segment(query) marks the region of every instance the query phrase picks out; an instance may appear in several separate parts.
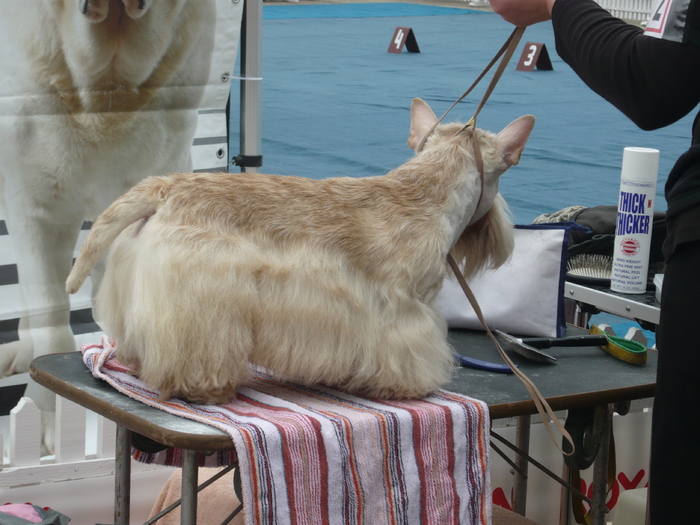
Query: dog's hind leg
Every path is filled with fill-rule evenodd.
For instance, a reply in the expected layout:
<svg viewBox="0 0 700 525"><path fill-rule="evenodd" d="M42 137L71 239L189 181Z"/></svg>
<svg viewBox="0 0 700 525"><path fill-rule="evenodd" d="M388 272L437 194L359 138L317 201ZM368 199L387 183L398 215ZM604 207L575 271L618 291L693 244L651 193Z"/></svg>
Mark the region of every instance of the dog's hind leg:
<svg viewBox="0 0 700 525"><path fill-rule="evenodd" d="M106 274L98 295L97 311L105 324L106 333L117 340L117 359L131 363L139 361L142 380L163 397L173 395L198 403L223 403L233 398L237 387L249 377L248 358L253 345L254 306L257 296L255 284L247 275L239 276L231 264L236 258L236 250L216 249L211 244L174 241L180 231L179 227L169 228L160 223L157 215L135 236L126 231L117 239L108 257Z"/></svg>
<svg viewBox="0 0 700 525"><path fill-rule="evenodd" d="M454 369L454 361L451 348L446 341L446 325L441 317L424 304L414 303L398 311L394 322L384 330L381 341L377 346L376 369L372 375L361 378L362 384L358 385L361 392L373 397L398 399L421 398L436 390L451 379Z"/></svg>

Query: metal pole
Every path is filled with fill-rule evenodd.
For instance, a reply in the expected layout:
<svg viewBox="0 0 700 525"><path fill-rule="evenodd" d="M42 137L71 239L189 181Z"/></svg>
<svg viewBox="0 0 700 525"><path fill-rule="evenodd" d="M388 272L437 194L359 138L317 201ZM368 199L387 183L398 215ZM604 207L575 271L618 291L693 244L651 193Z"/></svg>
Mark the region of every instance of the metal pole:
<svg viewBox="0 0 700 525"><path fill-rule="evenodd" d="M183 450L183 457L181 495L182 502L181 511L181 525L196 525L197 505L198 459L199 452L191 450Z"/></svg>
<svg viewBox="0 0 700 525"><path fill-rule="evenodd" d="M560 492L559 520L558 525L569 525L569 515L570 491L562 485ZM562 475L562 479L571 480L570 469L563 460Z"/></svg>
<svg viewBox="0 0 700 525"><path fill-rule="evenodd" d="M591 520L590 525L606 525L607 509L606 505L607 493L607 482L609 461L610 443L610 431L612 423L612 416L613 412L611 404L605 407L605 413L604 420L601 431L601 440L594 464L593 477L593 503L591 506Z"/></svg>
<svg viewBox="0 0 700 525"><path fill-rule="evenodd" d="M128 525L130 520L130 494L131 460L131 432L126 428L117 424L116 434L115 467L115 490L114 521L115 525Z"/></svg>
<svg viewBox="0 0 700 525"><path fill-rule="evenodd" d="M515 454L515 464L519 467L520 471L516 470L514 474L514 484L513 511L518 514L524 516L526 512L528 461L526 456ZM526 415L517 417L516 436L516 446L521 450L528 452L530 444L530 435L531 415Z"/></svg>
<svg viewBox="0 0 700 525"><path fill-rule="evenodd" d="M196 488L197 494L213 483L235 468L237 468L237 463L234 463L223 469ZM182 493L181 498L176 501L146 521L143 525L151 525L157 522L158 520L172 511L182 504ZM240 505L236 513L230 516L231 519L242 509L242 505ZM226 523L231 520L229 519Z"/></svg>
<svg viewBox="0 0 700 525"><path fill-rule="evenodd" d="M262 0L245 0L241 33L241 58L240 69L241 73L240 102L240 154L243 159L262 155L261 137L262 75ZM259 170L255 167L243 166L240 171L245 172L255 173Z"/></svg>

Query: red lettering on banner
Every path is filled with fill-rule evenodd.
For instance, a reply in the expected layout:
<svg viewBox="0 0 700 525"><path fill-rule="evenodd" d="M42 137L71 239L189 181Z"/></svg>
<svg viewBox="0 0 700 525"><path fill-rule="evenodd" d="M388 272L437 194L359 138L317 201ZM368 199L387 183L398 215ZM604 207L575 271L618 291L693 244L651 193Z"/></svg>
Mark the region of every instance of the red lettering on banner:
<svg viewBox="0 0 700 525"><path fill-rule="evenodd" d="M622 472L618 473L617 479L615 479L608 493L606 504L607 510L612 510L617 503L620 495L623 491L640 488L640 484L644 478L646 473L642 468L631 480ZM593 499L593 485L588 485L582 478L580 489L582 493ZM590 510L589 506L584 501L583 503L586 515Z"/></svg>
<svg viewBox="0 0 700 525"><path fill-rule="evenodd" d="M492 500L493 504L494 504L512 511L512 507L505 494L504 490L500 486L493 491Z"/></svg>
<svg viewBox="0 0 700 525"><path fill-rule="evenodd" d="M606 506L608 510L612 510L617 503L622 492L633 489L642 488L642 483L647 472L643 469L637 472L631 480L627 476L624 472L619 472L608 493L606 501ZM509 500L503 488L497 487L492 494L492 503L512 511L512 506L513 490L511 487L511 496ZM581 478L580 483L580 491L588 497L593 499L593 485L589 484ZM590 511L589 505L583 501L584 511L584 515ZM649 485L645 482L644 487Z"/></svg>
<svg viewBox="0 0 700 525"><path fill-rule="evenodd" d="M637 473L631 481L627 477L622 471L618 475L618 479L624 490L627 490L639 488L639 484L640 484L645 475L645 471L642 469Z"/></svg>

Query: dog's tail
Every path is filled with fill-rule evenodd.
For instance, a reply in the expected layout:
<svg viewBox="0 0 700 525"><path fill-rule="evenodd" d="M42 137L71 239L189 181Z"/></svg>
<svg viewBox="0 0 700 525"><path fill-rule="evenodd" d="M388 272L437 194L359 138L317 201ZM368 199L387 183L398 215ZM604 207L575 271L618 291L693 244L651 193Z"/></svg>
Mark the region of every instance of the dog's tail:
<svg viewBox="0 0 700 525"><path fill-rule="evenodd" d="M168 190L174 182L168 177L151 177L145 179L111 204L99 217L95 222L81 248L80 252L66 281L66 290L70 295L77 292L91 271L120 233L130 225L142 219L147 219L154 215L167 196Z"/></svg>

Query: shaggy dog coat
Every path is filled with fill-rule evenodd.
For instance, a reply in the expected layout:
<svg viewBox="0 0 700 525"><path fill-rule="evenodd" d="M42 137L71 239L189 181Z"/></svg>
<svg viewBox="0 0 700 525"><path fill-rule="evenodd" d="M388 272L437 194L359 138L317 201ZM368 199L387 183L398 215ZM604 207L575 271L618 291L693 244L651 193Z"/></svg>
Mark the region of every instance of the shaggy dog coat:
<svg viewBox="0 0 700 525"><path fill-rule="evenodd" d="M498 192L498 178L509 166L517 162L535 121L530 115L516 120L497 135L455 124L438 126L419 153L405 164L381 177L315 180L284 176L215 173L174 175L146 179L110 206L94 224L67 282L67 291L76 292L96 261L113 243L96 306L106 332L117 340L117 358L132 367L148 385L165 397L176 396L200 403L221 403L230 399L249 376L249 364L260 365L285 379L304 384L321 384L380 398L420 398L449 380L454 366L453 352L446 340L446 325L433 304L446 274L446 256L451 249L470 275L482 267L502 265L512 250L512 230ZM438 119L424 102L418 99L413 101L410 145L414 150ZM473 141L477 141L485 164L483 188L474 160Z"/></svg>

